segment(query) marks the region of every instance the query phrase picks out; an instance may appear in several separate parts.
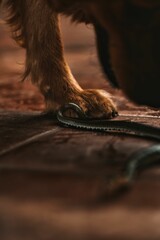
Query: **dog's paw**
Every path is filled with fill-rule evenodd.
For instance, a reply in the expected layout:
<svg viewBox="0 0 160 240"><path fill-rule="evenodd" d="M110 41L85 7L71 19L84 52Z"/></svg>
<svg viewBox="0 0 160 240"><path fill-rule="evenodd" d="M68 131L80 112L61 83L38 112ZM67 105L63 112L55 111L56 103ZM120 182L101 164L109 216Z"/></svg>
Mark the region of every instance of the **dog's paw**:
<svg viewBox="0 0 160 240"><path fill-rule="evenodd" d="M84 90L78 94L73 96L73 95L68 97L67 102L68 103L72 102L73 103L77 104L83 111L88 118L105 119L105 118L109 119L114 117L118 115L117 109L110 97L108 93L102 90ZM69 111L67 114L67 116L75 117L73 111Z"/></svg>

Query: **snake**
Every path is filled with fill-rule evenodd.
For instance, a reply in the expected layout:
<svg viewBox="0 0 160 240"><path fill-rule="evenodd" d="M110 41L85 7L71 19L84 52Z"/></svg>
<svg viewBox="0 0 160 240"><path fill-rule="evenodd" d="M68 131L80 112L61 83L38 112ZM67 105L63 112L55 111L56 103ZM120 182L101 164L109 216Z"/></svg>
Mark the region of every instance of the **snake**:
<svg viewBox="0 0 160 240"><path fill-rule="evenodd" d="M134 135L138 137L149 138L159 141L160 141L160 128L158 127L154 127L149 125L136 122L132 121L124 120L94 119L92 119L88 118L86 114L83 111L80 106L74 103L68 103L63 106L58 110L57 114L57 118L58 122L68 127L77 128L87 130L97 131L109 133L114 133L129 135ZM69 111L67 110L71 110L73 111L77 114L78 118L74 118L65 116L65 112Z"/></svg>
<svg viewBox="0 0 160 240"><path fill-rule="evenodd" d="M57 113L57 119L60 124L66 127L70 127L80 129L82 130L97 131L108 133L120 134L127 135L144 138L148 138L153 140L160 141L160 128L151 126L146 124L139 123L134 121L122 120L115 120L93 119L89 119L83 111L80 106L74 103L66 104L59 109ZM128 187L133 180L135 175L138 170L143 170L143 169L160 162L160 144L154 144L153 146L142 149L128 158L125 165L121 178L115 178L111 185L112 189L115 189L126 186ZM64 114L69 110L73 111L77 114L78 118L68 117Z"/></svg>

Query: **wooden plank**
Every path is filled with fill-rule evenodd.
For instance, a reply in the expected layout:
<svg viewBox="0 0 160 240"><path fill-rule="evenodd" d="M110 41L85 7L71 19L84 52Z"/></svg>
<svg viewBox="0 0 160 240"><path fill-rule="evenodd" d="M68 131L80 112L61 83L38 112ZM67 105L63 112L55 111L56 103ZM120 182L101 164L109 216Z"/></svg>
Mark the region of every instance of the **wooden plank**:
<svg viewBox="0 0 160 240"><path fill-rule="evenodd" d="M2 240L18 239L50 239L54 238L59 239L116 239L160 239L160 233L159 225L160 217L160 181L159 169L155 168L140 175L135 181L132 187L123 193L116 195L108 195L108 185L111 177L119 173L124 163L128 157L139 150L152 145L154 141L140 140L130 137L119 137L98 133L80 131L58 127L58 131L43 137L28 145L7 154L2 157L0 163L0 222L2 223L0 229ZM1 115L1 119L0 124L3 125L3 132L4 136L8 136L8 140L10 144L28 137L56 128L56 123L52 120L37 114L20 114L6 113ZM5 143L3 147L9 145Z"/></svg>

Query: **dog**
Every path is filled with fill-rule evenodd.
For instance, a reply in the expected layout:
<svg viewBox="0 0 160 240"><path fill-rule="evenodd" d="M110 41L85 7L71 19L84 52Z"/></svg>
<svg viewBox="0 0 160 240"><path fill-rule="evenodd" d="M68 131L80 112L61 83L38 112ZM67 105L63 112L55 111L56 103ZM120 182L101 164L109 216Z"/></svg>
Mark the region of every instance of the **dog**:
<svg viewBox="0 0 160 240"><path fill-rule="evenodd" d="M138 103L156 107L160 106L159 90L160 88L160 49L159 45L160 39L160 34L158 30L160 23L160 4L159 0L115 0L111 1L107 0L10 0L0 0L0 4L4 6L9 14L7 21L11 28L15 41L22 47L26 49L26 64L23 79L31 77L32 81L40 90L44 97L47 111L56 111L58 107L67 103L72 102L78 104L83 110L89 118L111 118L117 116L117 109L110 97L109 94L101 90L83 90L73 76L64 56L59 24L59 14L64 14L72 17L73 21L93 24L96 33L99 56L101 62L104 70L113 84L122 88L129 98Z"/></svg>
<svg viewBox="0 0 160 240"><path fill-rule="evenodd" d="M119 86L130 99L136 103L159 108L160 106L160 95L159 91L160 87L160 44L159 46L160 38L160 0L115 0L111 1L107 0L56 0L51 0L51 3L55 2L55 7L64 14L71 15L74 21L83 21L90 22L94 26L96 34L99 57L104 70L111 82L117 87Z"/></svg>

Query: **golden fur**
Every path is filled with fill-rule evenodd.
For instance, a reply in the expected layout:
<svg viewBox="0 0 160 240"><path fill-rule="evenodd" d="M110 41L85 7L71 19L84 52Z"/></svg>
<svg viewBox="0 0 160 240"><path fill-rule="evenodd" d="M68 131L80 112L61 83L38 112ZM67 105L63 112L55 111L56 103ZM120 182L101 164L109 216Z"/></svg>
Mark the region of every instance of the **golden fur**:
<svg viewBox="0 0 160 240"><path fill-rule="evenodd" d="M160 99L159 95L160 83L160 26L160 0L78 0L49 0L55 3L55 8L62 13L72 15L72 19L77 21L81 20L92 23L97 22L106 30L109 37L108 46L108 54L109 59L108 63L111 63L111 67L116 78L116 81L129 98L138 103L160 108ZM104 44L102 47L105 48Z"/></svg>
<svg viewBox="0 0 160 240"><path fill-rule="evenodd" d="M88 116L89 117L112 117L116 113L116 109L112 101L107 94L99 90L83 90L74 78L64 57L63 49L60 32L58 14L54 6L51 1L41 0L5 0L4 4L9 16L7 22L10 24L14 38L18 44L26 49L26 66L24 76L24 78L31 77L33 83L37 85L44 97L46 104L47 111L55 111L59 106L69 102L74 102L81 106ZM78 19L82 16L80 12L76 14Z"/></svg>

